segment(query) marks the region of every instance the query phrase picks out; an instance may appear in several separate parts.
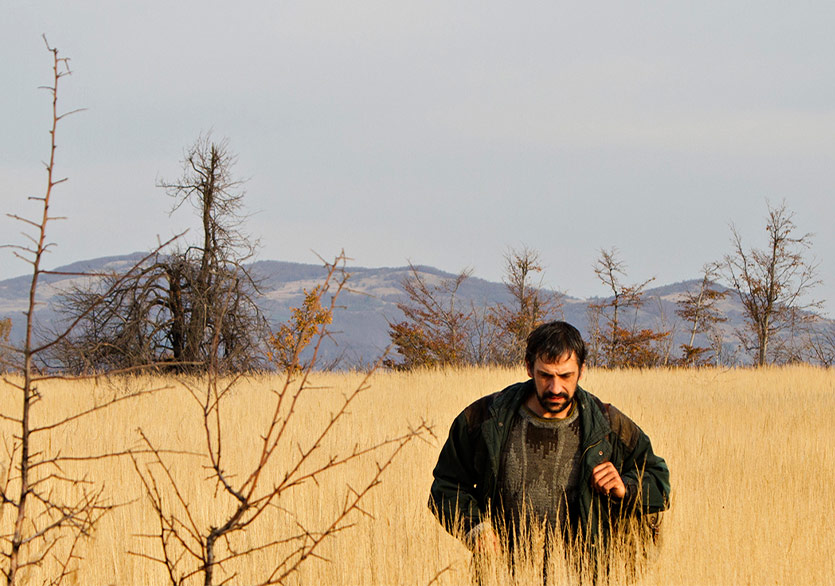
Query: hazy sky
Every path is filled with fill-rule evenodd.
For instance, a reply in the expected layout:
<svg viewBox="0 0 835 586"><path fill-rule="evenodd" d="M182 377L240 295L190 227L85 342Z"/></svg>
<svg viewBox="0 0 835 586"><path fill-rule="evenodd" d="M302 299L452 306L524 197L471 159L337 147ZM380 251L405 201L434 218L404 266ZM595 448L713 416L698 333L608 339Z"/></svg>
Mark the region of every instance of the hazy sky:
<svg viewBox="0 0 835 586"><path fill-rule="evenodd" d="M69 218L49 231L57 245L47 263L52 267L79 259L143 250L194 222L186 207L169 218L170 200L155 183L179 176L183 151L204 130L227 139L238 156L237 175L247 178L248 230L262 239L260 258L312 262L343 249L361 266L401 266L409 260L451 271L471 266L478 277L500 280L504 250L525 244L540 251L546 266L545 284L578 296L606 294L591 270L600 248L618 247L633 282L655 276L660 284L696 277L702 265L729 252L730 221L750 244L763 243L766 201L786 201L801 232L812 232L830 314L835 310L835 59L835 3L827 2L741 1L656 2L330 1L167 1L119 2L4 0L0 6L0 167L2 210L23 214L35 209L24 196L43 192L42 162L48 155L49 95L36 87L50 82L51 63L40 34L72 61L73 74L61 87L63 108L88 108L59 127L58 172L70 178L55 194L54 212ZM0 250L0 279L23 274L27 266ZM4 241L21 244L20 227L4 218L0 223Z"/></svg>

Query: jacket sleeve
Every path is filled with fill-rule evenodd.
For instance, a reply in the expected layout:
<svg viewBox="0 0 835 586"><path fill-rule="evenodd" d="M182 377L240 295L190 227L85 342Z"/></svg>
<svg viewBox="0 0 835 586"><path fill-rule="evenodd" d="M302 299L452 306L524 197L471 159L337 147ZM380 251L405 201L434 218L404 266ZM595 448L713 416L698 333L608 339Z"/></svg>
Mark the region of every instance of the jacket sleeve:
<svg viewBox="0 0 835 586"><path fill-rule="evenodd" d="M613 430L624 449L624 456L620 474L627 490L624 504L638 507L641 513L655 513L668 509L671 488L670 481L670 472L664 459L654 453L650 439L634 422L612 406L609 406L609 415Z"/></svg>
<svg viewBox="0 0 835 586"><path fill-rule="evenodd" d="M477 449L474 444L478 439L478 434L469 428L465 413L461 413L454 421L433 472L434 480L431 487L429 505L435 515L446 530L457 537L468 533L482 522L483 487L479 485L479 477L475 456Z"/></svg>

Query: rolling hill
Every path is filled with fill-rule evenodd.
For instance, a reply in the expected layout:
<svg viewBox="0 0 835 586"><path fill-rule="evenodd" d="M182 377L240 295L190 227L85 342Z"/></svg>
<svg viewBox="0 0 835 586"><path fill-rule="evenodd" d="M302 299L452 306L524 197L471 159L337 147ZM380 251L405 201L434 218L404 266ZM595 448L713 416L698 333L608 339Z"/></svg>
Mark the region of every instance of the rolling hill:
<svg viewBox="0 0 835 586"><path fill-rule="evenodd" d="M335 317L333 329L339 333L324 351L323 361L330 362L340 360L343 365L363 364L376 359L389 343L388 324L402 319L402 313L396 305L406 299L399 283L410 274L409 266L372 268L364 267L349 267L349 290L340 297L341 308ZM292 308L301 302L305 289L310 289L320 283L326 273L323 266L270 260L253 262L248 268L259 284L260 293L259 302L271 324L278 324L288 319ZM644 307L626 317L639 325L660 329L674 329L673 355L678 353L677 347L688 340L687 326L675 315L676 303L688 290L699 285L698 279L646 289ZM57 310L56 301L63 290L95 277L72 275L45 275L38 290L38 308L36 313L40 331L48 331L60 325L61 317ZM29 276L23 276L0 281L0 317L11 317L13 321L12 341L17 343L22 339L25 307L28 299ZM510 301L510 296L504 284L489 281L473 276L465 281L459 291L460 301L467 307L483 308ZM56 269L59 273L105 272L124 270L143 257L145 253L135 253L130 255L98 258L78 262ZM728 295L720 307L729 319L722 327L726 334L728 350L731 354L736 350L733 331L744 324L742 307L735 295ZM564 319L576 325L585 335L588 329L587 309L590 302L600 302L600 298L582 299L565 296L563 300ZM431 284L455 276L432 267L418 266L419 270Z"/></svg>

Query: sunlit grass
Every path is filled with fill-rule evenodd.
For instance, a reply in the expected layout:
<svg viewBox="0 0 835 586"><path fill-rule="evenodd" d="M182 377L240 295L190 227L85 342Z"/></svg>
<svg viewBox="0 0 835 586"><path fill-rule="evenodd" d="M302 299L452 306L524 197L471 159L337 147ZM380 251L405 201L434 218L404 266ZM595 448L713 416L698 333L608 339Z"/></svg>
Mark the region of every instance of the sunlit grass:
<svg viewBox="0 0 835 586"><path fill-rule="evenodd" d="M590 371L581 384L634 419L652 439L655 451L667 460L672 476L672 509L664 516L664 545L637 583L648 585L703 584L827 584L835 573L835 535L829 523L835 515L835 428L835 374L812 366L755 370L715 370ZM439 526L426 507L432 469L453 417L471 401L525 377L522 369L464 369L407 373L379 373L335 432L328 450L341 452L397 434L423 419L435 425L437 441L411 443L364 504L369 516L356 515L355 525L328 542L319 553L327 560L310 560L290 581L295 584L337 585L466 584L470 578L470 552ZM69 454L98 454L139 445L139 427L160 447L197 452L203 448L199 412L175 379L140 379L42 385L43 400L33 413L42 422L130 388L165 387L156 394L119 405L48 437L37 448ZM84 465L84 473L95 485L104 485L108 500L115 506L80 552L85 556L72 580L79 584L166 584L164 568L128 551L153 555L159 547L155 540L139 537L159 530L130 459L118 457ZM254 457L259 423L264 421L267 391L279 383L271 377L258 377L240 384L226 414L226 454L231 463L243 465ZM326 475L319 483L294 492L282 505L311 527L327 523L349 484L355 485L373 472L374 460L366 459ZM301 406L294 435L301 444L322 424L360 377L348 374L317 374L319 389L311 391ZM188 499L206 503L198 511L207 524L222 514L223 499L214 500L215 486L206 482L205 461L195 455L167 455ZM501 565L492 583L527 584L541 574L541 561L532 556L520 562L514 577ZM291 527L287 516L253 526L245 539L264 542ZM232 584L251 584L269 561L265 556L229 568L238 573ZM561 584L570 569L562 556L552 557L554 584ZM6 414L14 409L13 391L5 385L0 395ZM28 575L32 583L41 583L39 571L49 574L49 562ZM12 429L6 421L0 428L8 445ZM624 579L614 567L612 584ZM8 528L9 510L2 521Z"/></svg>

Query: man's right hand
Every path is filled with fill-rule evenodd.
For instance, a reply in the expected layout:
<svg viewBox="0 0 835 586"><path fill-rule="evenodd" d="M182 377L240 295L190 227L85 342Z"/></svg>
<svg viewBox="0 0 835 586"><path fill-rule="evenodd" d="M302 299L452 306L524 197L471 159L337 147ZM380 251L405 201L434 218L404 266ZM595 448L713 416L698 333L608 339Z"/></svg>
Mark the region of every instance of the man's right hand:
<svg viewBox="0 0 835 586"><path fill-rule="evenodd" d="M487 528L479 533L475 539L473 545L473 552L478 555L487 556L500 554L502 550L500 538L492 528Z"/></svg>

